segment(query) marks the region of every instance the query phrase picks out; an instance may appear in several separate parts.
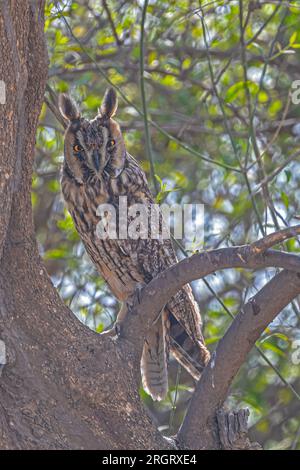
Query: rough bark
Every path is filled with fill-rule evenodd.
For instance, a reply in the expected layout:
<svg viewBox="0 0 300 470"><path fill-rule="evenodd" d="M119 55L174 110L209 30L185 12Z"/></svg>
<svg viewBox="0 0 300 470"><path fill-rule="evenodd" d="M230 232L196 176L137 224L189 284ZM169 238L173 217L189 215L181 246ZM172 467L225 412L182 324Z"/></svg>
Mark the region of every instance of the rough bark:
<svg viewBox="0 0 300 470"><path fill-rule="evenodd" d="M31 179L37 121L41 108L47 77L47 58L44 37L43 1L1 1L0 32L0 71L6 82L7 102L1 106L0 140L1 144L0 203L0 241L2 250L0 277L0 338L5 342L7 353L7 364L4 368L0 380L0 448L107 448L164 448L168 445L155 428L139 400L135 358L130 344L125 342L116 344L110 337L100 337L80 324L59 298L45 270L39 255L34 234L30 197ZM124 373L124 357L128 366Z"/></svg>
<svg viewBox="0 0 300 470"><path fill-rule="evenodd" d="M241 247L194 257L167 271L143 290L141 303L134 303L118 336L98 335L85 327L62 302L53 286L40 258L34 232L30 195L36 129L47 79L47 57L44 36L43 0L12 0L0 2L0 79L6 79L7 103L0 107L0 338L6 344L7 360L0 376L0 449L172 449L175 443L163 438L146 412L138 394L140 379L140 357L144 334L161 307L182 284L215 270L231 266L256 268L270 265L299 270L299 257L264 250L270 246ZM180 444L188 448L217 448L248 447L245 438L246 420L244 411L228 415L220 410L232 379L262 329L300 290L300 281L295 273L285 272L281 276L282 299L271 310L267 308L254 318L254 311L239 315L228 332L198 385L189 412L178 437ZM238 348L234 352L234 360L231 367L222 367L222 350L226 358L234 335L234 341L241 346L243 357L238 359ZM216 387L215 393L207 392L213 370ZM205 412L200 420L190 418L193 413L199 417L199 405ZM258 299L259 306L266 306L266 296Z"/></svg>

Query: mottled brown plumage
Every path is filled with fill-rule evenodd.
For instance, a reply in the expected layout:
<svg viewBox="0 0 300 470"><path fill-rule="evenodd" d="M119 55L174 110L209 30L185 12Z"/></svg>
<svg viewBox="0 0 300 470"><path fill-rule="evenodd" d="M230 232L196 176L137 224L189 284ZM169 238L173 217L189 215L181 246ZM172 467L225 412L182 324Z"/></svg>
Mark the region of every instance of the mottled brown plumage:
<svg viewBox="0 0 300 470"><path fill-rule="evenodd" d="M152 239L100 239L96 233L96 227L100 219L97 209L100 204L109 203L113 205L118 213L119 196L126 196L128 207L136 203L149 205L154 202L144 173L134 158L126 151L120 127L112 118L117 108L117 98L113 89L108 89L97 117L91 121L82 118L76 105L69 97L62 95L60 99L60 110L69 123L65 137L65 158L61 183L63 195L78 232L91 259L117 299L125 303L139 284L147 283L168 267L177 262L176 256L170 240ZM169 348L180 363L197 379L210 356L205 346L201 330L201 322L199 310L192 293L190 286L186 285L170 300L153 325L145 341L141 364L143 385L154 399L161 399L166 395L168 387L167 367ZM124 307L119 315L124 315Z"/></svg>

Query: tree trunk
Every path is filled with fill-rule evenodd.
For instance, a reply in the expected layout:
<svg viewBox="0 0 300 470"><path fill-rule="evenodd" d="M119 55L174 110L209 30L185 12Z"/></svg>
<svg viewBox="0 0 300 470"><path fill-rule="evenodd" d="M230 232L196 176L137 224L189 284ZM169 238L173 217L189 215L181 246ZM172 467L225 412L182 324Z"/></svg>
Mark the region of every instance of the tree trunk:
<svg viewBox="0 0 300 470"><path fill-rule="evenodd" d="M1 251L0 288L0 339L5 343L7 356L0 380L0 449L59 448L88 448L107 449L165 448L169 445L158 432L143 408L138 395L137 364L132 353L133 346L125 342L117 343L113 338L98 335L83 326L62 302L56 292L40 258L34 233L30 195L36 128L43 99L47 76L47 56L44 35L44 1L2 1L0 21L0 77L5 77L6 89L6 105L0 105L1 114L0 141L1 148L0 199L0 245ZM129 367L124 368L124 357Z"/></svg>

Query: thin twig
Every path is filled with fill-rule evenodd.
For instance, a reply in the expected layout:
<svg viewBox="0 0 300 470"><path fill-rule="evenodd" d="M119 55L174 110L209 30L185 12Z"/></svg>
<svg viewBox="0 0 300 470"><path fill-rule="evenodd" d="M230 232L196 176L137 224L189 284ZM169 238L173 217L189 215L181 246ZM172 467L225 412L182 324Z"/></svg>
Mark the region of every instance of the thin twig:
<svg viewBox="0 0 300 470"><path fill-rule="evenodd" d="M266 184L270 182L279 174L280 174L283 169L290 163L298 157L300 156L300 150L297 150L296 152L289 157L278 167L274 171L274 172L267 176L262 180L261 180L259 185L255 190L255 192L259 192L264 184Z"/></svg>
<svg viewBox="0 0 300 470"><path fill-rule="evenodd" d="M148 0L145 0L142 11L141 27L140 42L140 88L142 100L142 106L144 125L146 141L146 146L148 158L150 165L150 171L151 177L155 190L156 194L158 194L159 190L158 182L155 176L154 162L152 148L151 139L149 130L148 119L148 110L147 106L145 89L144 70L144 53L145 55L144 47L145 25L146 16L147 12Z"/></svg>
<svg viewBox="0 0 300 470"><path fill-rule="evenodd" d="M295 237L300 234L300 224L292 227L286 228L268 235L254 242L250 245L251 249L256 253L261 253L274 246L288 239Z"/></svg>
<svg viewBox="0 0 300 470"><path fill-rule="evenodd" d="M211 61L210 54L209 45L207 40L206 29L206 25L204 17L204 13L200 3L200 10L201 14L197 13L201 21L202 28L205 47L210 76L211 81L213 90L218 102L224 121L225 128L230 140L233 151L237 161L238 161L241 172L243 174L245 181L252 203L253 207L259 226L261 230L262 234L264 234L263 226L261 220L254 196L251 187L247 173L243 167L241 161L236 143L233 137L231 129L229 125L227 115L217 88L215 81L214 73ZM243 42L243 39L240 40Z"/></svg>
<svg viewBox="0 0 300 470"><path fill-rule="evenodd" d="M113 34L115 38L116 42L118 46L122 45L122 42L119 37L113 20L110 10L108 7L106 0L102 0L103 7L107 15L112 31Z"/></svg>

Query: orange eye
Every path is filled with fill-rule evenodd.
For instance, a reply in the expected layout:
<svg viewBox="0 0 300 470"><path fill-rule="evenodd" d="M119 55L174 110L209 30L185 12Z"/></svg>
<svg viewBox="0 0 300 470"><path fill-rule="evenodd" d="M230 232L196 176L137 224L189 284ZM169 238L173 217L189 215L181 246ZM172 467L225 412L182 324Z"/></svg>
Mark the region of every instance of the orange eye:
<svg viewBox="0 0 300 470"><path fill-rule="evenodd" d="M116 143L116 142L114 139L110 139L108 142L108 146L111 147L115 145Z"/></svg>
<svg viewBox="0 0 300 470"><path fill-rule="evenodd" d="M73 148L74 152L77 153L81 152L83 149L80 145L75 145Z"/></svg>

